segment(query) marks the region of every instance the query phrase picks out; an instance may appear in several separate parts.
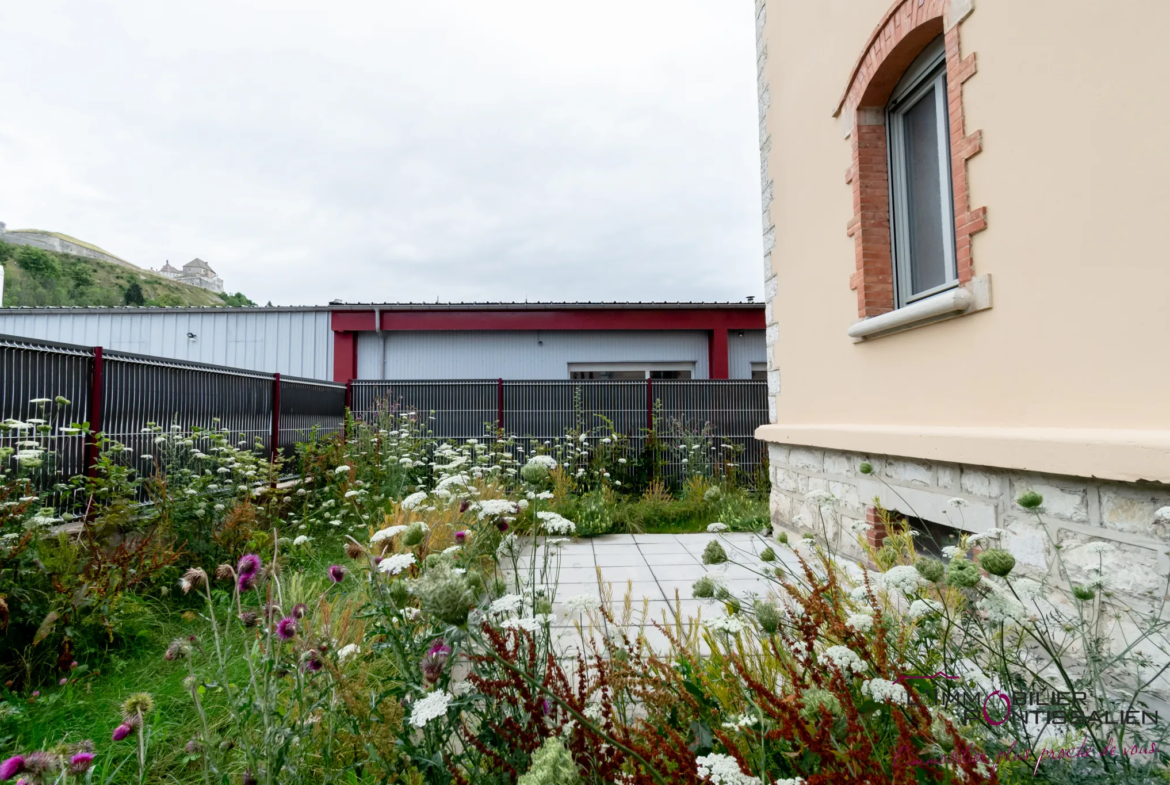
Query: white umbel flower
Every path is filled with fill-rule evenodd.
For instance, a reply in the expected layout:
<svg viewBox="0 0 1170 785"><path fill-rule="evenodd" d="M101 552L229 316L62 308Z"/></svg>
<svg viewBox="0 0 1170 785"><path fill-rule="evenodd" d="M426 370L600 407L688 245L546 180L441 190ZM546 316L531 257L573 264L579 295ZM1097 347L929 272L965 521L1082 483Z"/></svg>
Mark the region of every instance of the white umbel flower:
<svg viewBox="0 0 1170 785"><path fill-rule="evenodd" d="M942 605L936 601L925 599L927 600L915 600L908 609L907 614L910 618L919 618L937 613L942 610Z"/></svg>
<svg viewBox="0 0 1170 785"><path fill-rule="evenodd" d="M835 664L847 675L851 671L855 673L863 673L866 669L866 665L857 654L847 647L838 645L827 648L823 654L827 659Z"/></svg>
<svg viewBox="0 0 1170 785"><path fill-rule="evenodd" d="M878 702L891 703L906 705L907 701L907 694L905 688L900 684L880 678L876 678L863 683L861 690L863 695L868 695Z"/></svg>
<svg viewBox="0 0 1170 785"><path fill-rule="evenodd" d="M389 539L399 534L407 529L408 525L395 525L381 530L375 533L371 538L371 543L378 543Z"/></svg>
<svg viewBox="0 0 1170 785"><path fill-rule="evenodd" d="M293 540L292 544L295 546L301 546L306 544L312 541L312 538L306 535L299 535Z"/></svg>
<svg viewBox="0 0 1170 785"><path fill-rule="evenodd" d="M337 652L338 661L343 661L355 655L360 653L360 647L352 643L340 648Z"/></svg>
<svg viewBox="0 0 1170 785"><path fill-rule="evenodd" d="M419 491L404 498L401 503L401 507L406 510L413 510L428 497L426 491Z"/></svg>
<svg viewBox="0 0 1170 785"><path fill-rule="evenodd" d="M478 504L478 518L483 519L487 517L493 517L505 515L514 515L517 511L517 507L515 503L509 500L503 499L495 499L491 500L484 500Z"/></svg>
<svg viewBox="0 0 1170 785"><path fill-rule="evenodd" d="M348 475L350 468L347 464L342 466L338 466L334 471L337 476Z"/></svg>
<svg viewBox="0 0 1170 785"><path fill-rule="evenodd" d="M1108 553L1114 552L1118 549L1111 543L1097 541L1088 543L1081 550L1086 553L1102 555Z"/></svg>
<svg viewBox="0 0 1170 785"><path fill-rule="evenodd" d="M555 470L557 467L557 462L552 456L546 455L535 455L529 458L528 463L539 465L549 471Z"/></svg>
<svg viewBox="0 0 1170 785"><path fill-rule="evenodd" d="M846 623L849 627L859 632L868 632L872 630L874 622L873 617L866 614L852 614L847 618Z"/></svg>
<svg viewBox="0 0 1170 785"><path fill-rule="evenodd" d="M418 728L424 728L430 720L445 716L452 697L449 693L440 689L428 694L414 703L409 720L411 724Z"/></svg>
<svg viewBox="0 0 1170 785"><path fill-rule="evenodd" d="M523 599L520 595L514 594L506 594L491 603L488 609L488 614L496 614L517 612L522 605Z"/></svg>
<svg viewBox="0 0 1170 785"><path fill-rule="evenodd" d="M713 522L707 526L707 531L710 533L719 533L728 531L728 526L721 522Z"/></svg>
<svg viewBox="0 0 1170 785"><path fill-rule="evenodd" d="M698 776L713 785L761 785L761 780L754 776L743 774L734 758L728 755L714 753L696 758Z"/></svg>
<svg viewBox="0 0 1170 785"><path fill-rule="evenodd" d="M405 553L403 554L396 554L386 557L379 563L378 568L380 572L392 575L396 575L416 563L416 559L413 553Z"/></svg>
<svg viewBox="0 0 1170 785"><path fill-rule="evenodd" d="M727 616L717 617L709 622L705 625L711 632L724 632L730 635L737 634L744 631L747 626L743 620L739 615L725 615Z"/></svg>
<svg viewBox="0 0 1170 785"><path fill-rule="evenodd" d="M567 535L575 533L575 524L571 521L552 511L542 511L537 513L537 517L543 522L543 527L548 534L561 535Z"/></svg>
<svg viewBox="0 0 1170 785"><path fill-rule="evenodd" d="M1170 522L1170 506L1166 506L1158 509L1154 515L1154 520L1162 522Z"/></svg>
<svg viewBox="0 0 1170 785"><path fill-rule="evenodd" d="M565 600L565 605L575 612L584 613L600 609L600 600L592 595L588 594L579 594Z"/></svg>
<svg viewBox="0 0 1170 785"><path fill-rule="evenodd" d="M899 590L907 595L917 589L921 581L920 575L915 567L907 565L898 565L883 574L883 583L889 588Z"/></svg>

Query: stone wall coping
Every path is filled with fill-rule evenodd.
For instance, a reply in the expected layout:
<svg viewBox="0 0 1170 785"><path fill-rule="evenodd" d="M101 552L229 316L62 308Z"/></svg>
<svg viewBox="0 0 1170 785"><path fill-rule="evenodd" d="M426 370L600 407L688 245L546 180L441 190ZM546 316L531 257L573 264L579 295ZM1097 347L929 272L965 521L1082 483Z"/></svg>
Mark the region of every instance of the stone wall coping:
<svg viewBox="0 0 1170 785"><path fill-rule="evenodd" d="M757 439L775 444L831 449L867 454L876 454L1041 473L1133 482L1144 481L1170 483L1170 430L1146 429L924 426L845 424L779 424L761 425L755 433Z"/></svg>

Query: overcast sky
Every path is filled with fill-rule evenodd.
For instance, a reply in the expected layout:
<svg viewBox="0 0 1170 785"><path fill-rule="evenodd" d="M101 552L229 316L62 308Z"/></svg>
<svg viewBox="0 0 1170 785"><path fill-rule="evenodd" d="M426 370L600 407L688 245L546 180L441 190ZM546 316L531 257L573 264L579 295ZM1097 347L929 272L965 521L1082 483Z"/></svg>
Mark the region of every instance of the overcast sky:
<svg viewBox="0 0 1170 785"><path fill-rule="evenodd" d="M6 0L0 5L0 222L68 233L146 268L201 257L218 270L229 291L241 291L262 304L320 304L328 301L591 300L737 300L762 293L759 176L752 3L742 0L597 0L574 4L544 0L462 0L129 2Z"/></svg>

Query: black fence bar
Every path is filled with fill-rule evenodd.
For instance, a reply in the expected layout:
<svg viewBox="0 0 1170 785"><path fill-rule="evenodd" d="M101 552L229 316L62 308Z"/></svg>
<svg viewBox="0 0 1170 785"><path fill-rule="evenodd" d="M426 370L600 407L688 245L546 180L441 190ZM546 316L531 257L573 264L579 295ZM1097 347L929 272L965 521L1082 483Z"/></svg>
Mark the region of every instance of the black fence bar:
<svg viewBox="0 0 1170 785"><path fill-rule="evenodd" d="M353 410L356 417L374 420L382 413L413 412L430 417L435 437L460 441L494 435L496 428L516 437L528 453L537 443L562 438L568 433L585 434L586 441L594 445L615 432L627 438L634 453L645 448L651 429L665 444L664 467L670 474L681 475L698 463L734 464L749 473L765 461L765 450L753 435L756 427L767 422L767 382L754 380L538 381L476 380L436 380L432 381L353 381Z"/></svg>
<svg viewBox="0 0 1170 785"><path fill-rule="evenodd" d="M156 456L155 441L160 435L145 430L148 423L183 432L196 428L224 430L235 445L270 454L294 455L296 446L318 435L336 434L344 425L346 385L142 355L0 335L0 447L7 466L19 465L44 490L91 469L98 454L75 426L85 423L126 447L121 458L146 471Z"/></svg>

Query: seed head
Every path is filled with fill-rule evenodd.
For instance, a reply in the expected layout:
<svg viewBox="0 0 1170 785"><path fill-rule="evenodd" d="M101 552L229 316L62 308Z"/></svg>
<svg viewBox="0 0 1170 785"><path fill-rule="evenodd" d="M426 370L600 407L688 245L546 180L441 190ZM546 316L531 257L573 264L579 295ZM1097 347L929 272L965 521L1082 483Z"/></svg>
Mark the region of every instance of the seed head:
<svg viewBox="0 0 1170 785"><path fill-rule="evenodd" d="M935 584L943 578L945 571L945 567L942 562L932 558L926 557L922 557L917 560L914 566L921 576L928 581Z"/></svg>
<svg viewBox="0 0 1170 785"><path fill-rule="evenodd" d="M998 549L990 549L980 554L979 563L988 573L1001 577L1007 576L1015 566L1016 561L1014 556L1006 550Z"/></svg>
<svg viewBox="0 0 1170 785"><path fill-rule="evenodd" d="M180 580L180 586L184 593L188 593L193 589L198 589L207 583L208 577L205 571L197 567L195 567L188 570Z"/></svg>
<svg viewBox="0 0 1170 785"><path fill-rule="evenodd" d="M154 709L154 704L152 696L149 693L143 692L131 694L123 704L122 708L124 716L128 718L133 717L137 718L143 715L149 714ZM127 722L131 721L127 718Z"/></svg>
<svg viewBox="0 0 1170 785"><path fill-rule="evenodd" d="M221 581L234 579L235 575L234 569L228 564L220 564L215 571L215 575L216 579Z"/></svg>
<svg viewBox="0 0 1170 785"><path fill-rule="evenodd" d="M702 560L705 565L714 565L727 562L728 558L725 551L722 546L718 541L713 540L707 544L702 555Z"/></svg>
<svg viewBox="0 0 1170 785"><path fill-rule="evenodd" d="M244 627L255 627L258 623L259 619L257 613L251 611L247 611L239 614L239 620Z"/></svg>
<svg viewBox="0 0 1170 785"><path fill-rule="evenodd" d="M344 549L347 556L351 559L355 560L361 558L364 553L364 549L359 545L352 541L347 541L345 544Z"/></svg>
<svg viewBox="0 0 1170 785"><path fill-rule="evenodd" d="M1022 508L1031 510L1039 508L1043 503L1043 497L1034 491L1027 491L1020 496L1017 500L1017 504Z"/></svg>

